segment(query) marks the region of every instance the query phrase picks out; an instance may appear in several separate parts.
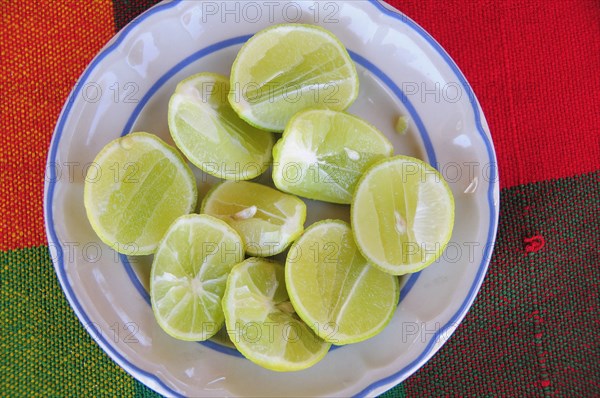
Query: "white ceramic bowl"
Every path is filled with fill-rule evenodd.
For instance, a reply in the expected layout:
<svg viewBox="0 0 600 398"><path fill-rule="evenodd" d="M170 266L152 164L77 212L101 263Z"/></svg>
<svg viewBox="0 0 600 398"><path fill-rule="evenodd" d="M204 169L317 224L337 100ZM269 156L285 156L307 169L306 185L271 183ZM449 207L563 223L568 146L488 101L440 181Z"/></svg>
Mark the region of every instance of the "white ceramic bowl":
<svg viewBox="0 0 600 398"><path fill-rule="evenodd" d="M420 368L444 343L468 311L483 280L491 254L497 225L499 199L498 178L494 150L484 115L466 79L440 45L411 19L378 1L314 2L225 2L175 1L158 4L134 20L112 39L88 66L70 95L57 124L49 153L44 205L48 238L58 278L72 307L93 338L114 361L147 386L165 395L210 396L373 396L394 386ZM178 80L203 70L227 74L238 49L254 32L283 21L319 24L335 33L348 49L358 68L361 86L360 95L349 111L369 120L393 141L396 153L420 157L437 167L448 181L456 198L456 222L451 242L441 259L420 273L403 278L401 300L392 322L381 334L365 342L333 349L322 362L307 370L294 373L278 373L259 368L229 348L213 343L193 343L174 340L163 332L154 320L146 290L149 272L149 257L128 261L100 242L88 223L83 204L83 182L86 170L100 149L112 139L132 131L150 131L171 143L167 127L167 102ZM322 218L348 218L348 207L309 202L308 224ZM410 124L405 135L394 132L394 125L399 115L407 116ZM200 192L205 192L213 181L199 175Z"/></svg>

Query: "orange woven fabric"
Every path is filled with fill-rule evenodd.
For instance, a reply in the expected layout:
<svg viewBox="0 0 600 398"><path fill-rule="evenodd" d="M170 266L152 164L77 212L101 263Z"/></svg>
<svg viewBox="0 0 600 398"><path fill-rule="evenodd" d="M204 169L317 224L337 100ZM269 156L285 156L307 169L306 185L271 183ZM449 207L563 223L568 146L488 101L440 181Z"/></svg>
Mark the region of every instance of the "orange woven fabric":
<svg viewBox="0 0 600 398"><path fill-rule="evenodd" d="M78 1L68 2L57 2L43 0L34 2L24 1L2 2L1 8L2 22L0 26L0 90L2 97L0 104L1 126L0 143L3 153L0 157L1 180L0 185L0 212L2 219L0 226L0 247L2 251L46 244L43 213L43 190L47 152L56 121L69 92L84 69L98 51L115 34L112 1L94 1L94 7L82 7Z"/></svg>

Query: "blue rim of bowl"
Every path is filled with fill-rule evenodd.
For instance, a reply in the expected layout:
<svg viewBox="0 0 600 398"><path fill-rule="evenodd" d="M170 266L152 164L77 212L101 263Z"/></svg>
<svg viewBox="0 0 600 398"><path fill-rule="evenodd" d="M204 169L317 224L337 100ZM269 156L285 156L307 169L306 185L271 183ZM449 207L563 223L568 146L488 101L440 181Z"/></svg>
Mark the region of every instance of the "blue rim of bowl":
<svg viewBox="0 0 600 398"><path fill-rule="evenodd" d="M498 184L496 161L493 146L483 127L479 105L471 88L459 68L441 46L421 27L405 15L396 10L389 9L377 0L368 1L383 13L407 25L431 45L452 70L467 93L473 110L477 130L485 145L490 162L490 184L487 195L489 208L489 227L481 263L468 293L460 307L447 323L438 330L420 355L411 363L391 375L372 383L355 396L366 396L400 382L413 373L441 347L434 348L440 337L447 337L464 317L471 305L482 283L490 260L497 228L498 215L494 201L494 192ZM44 202L44 212L49 243L57 252L53 256L56 272L66 297L84 326L94 324L83 309L69 283L63 259L62 247L54 243L59 242L54 226L52 207L56 177L56 170L52 166L55 162L61 136L72 107L82 87L79 82L84 82L105 57L118 47L131 31L149 17L161 11L169 9L178 4L181 0L177 0L156 5L133 20L116 35L114 40L105 47L90 63L81 76L66 102L60 116L52 138L47 165L50 175L46 182ZM88 328L89 333L105 352L123 368L139 379L150 380L157 386L174 396L182 396L153 374L134 365L109 344L103 335ZM423 139L430 162L436 159L431 147L432 159L425 139ZM385 78L379 77L390 87ZM409 287L414 286L415 278ZM155 85L162 81L164 75Z"/></svg>

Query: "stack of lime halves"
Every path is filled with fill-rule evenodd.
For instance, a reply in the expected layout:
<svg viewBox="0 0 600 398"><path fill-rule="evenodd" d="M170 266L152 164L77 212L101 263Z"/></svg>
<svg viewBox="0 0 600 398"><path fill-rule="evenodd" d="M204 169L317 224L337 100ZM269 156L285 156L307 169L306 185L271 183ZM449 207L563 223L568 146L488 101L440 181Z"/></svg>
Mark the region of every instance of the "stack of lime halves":
<svg viewBox="0 0 600 398"><path fill-rule="evenodd" d="M393 146L379 130L363 119L345 112L359 94L359 81L355 66L344 46L331 32L316 26L284 23L259 32L243 45L232 66L230 78L213 73L199 73L180 82L169 101L168 122L171 137L181 153L154 135L142 132L132 133L113 141L99 153L85 180L84 201L90 224L102 240L116 250L129 255L154 254L150 280L152 307L159 327L178 340L205 341L224 327L233 345L252 362L275 371L302 370L323 359L332 344L341 345L360 342L381 332L394 315L399 297L399 275L418 271L437 260L450 239L454 220L454 200L448 185L436 170L416 158L393 155ZM298 197L349 205L351 224L338 220L322 220L304 230L307 207ZM198 189L193 167L223 180L206 194L196 215ZM249 181L270 169L275 188ZM270 258L278 254L286 257L284 266Z"/></svg>

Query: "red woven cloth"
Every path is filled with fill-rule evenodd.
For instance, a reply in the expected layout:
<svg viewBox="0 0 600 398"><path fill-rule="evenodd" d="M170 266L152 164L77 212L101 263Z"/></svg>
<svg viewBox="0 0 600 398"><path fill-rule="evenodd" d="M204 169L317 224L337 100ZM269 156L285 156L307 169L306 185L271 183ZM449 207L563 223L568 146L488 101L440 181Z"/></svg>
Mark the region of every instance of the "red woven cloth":
<svg viewBox="0 0 600 398"><path fill-rule="evenodd" d="M464 73L479 100L488 121L499 162L501 189L500 231L489 272L475 304L452 338L421 370L385 396L494 395L516 395L600 396L600 324L599 305L600 267L599 243L600 203L600 4L599 0L553 0L540 3L522 0L484 1L393 0L389 2L417 22L443 46ZM74 316L59 288L48 253L42 208L46 157L54 126L68 94L89 61L120 28L154 2L150 1L42 2L1 2L0 49L0 147L0 227L1 335L0 390L7 395L154 395L151 391L125 373L96 346Z"/></svg>

